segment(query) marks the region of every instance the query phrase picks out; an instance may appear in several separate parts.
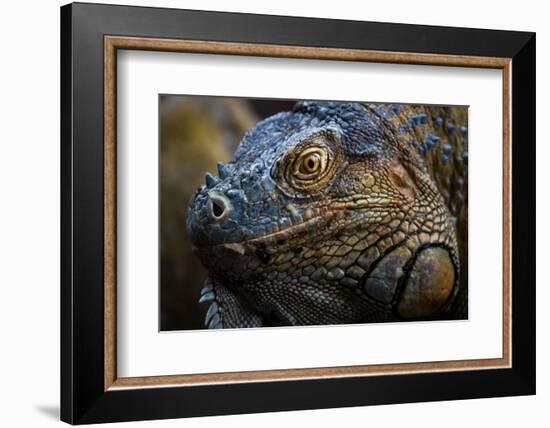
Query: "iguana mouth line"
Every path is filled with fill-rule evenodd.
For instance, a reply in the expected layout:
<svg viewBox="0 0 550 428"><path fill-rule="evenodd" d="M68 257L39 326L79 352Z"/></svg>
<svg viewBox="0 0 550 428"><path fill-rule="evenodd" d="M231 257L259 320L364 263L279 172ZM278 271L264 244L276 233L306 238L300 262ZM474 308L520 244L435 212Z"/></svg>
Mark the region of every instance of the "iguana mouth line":
<svg viewBox="0 0 550 428"><path fill-rule="evenodd" d="M362 206L351 206L345 203L335 203L329 207L321 210L318 215L316 215L298 224L295 224L278 231L234 243L243 245L250 244L280 243L282 241L286 240L290 235L294 237L301 233L309 231L310 228L317 227L318 229L320 223L329 222L337 216L346 211L350 211L358 209L368 209L386 208L386 205L376 205L364 203ZM224 245L232 245L230 244L221 244Z"/></svg>
<svg viewBox="0 0 550 428"><path fill-rule="evenodd" d="M321 223L325 223L331 220L336 214L336 212L325 212L299 224L294 225L281 230L257 237L237 242L218 244L211 247L224 248L240 255L251 254L255 253L258 248L280 244L288 241L290 237L294 238L307 232L314 228L318 228Z"/></svg>
<svg viewBox="0 0 550 428"><path fill-rule="evenodd" d="M341 212L367 208L367 205L361 206L350 206L346 204L341 203L332 205L329 209L323 210L316 215L298 224L295 224L278 231L247 239L241 241L206 245L197 245L197 247L223 248L244 256L248 252L254 252L258 247L281 244L287 241L290 237L294 238L307 232L313 229L318 229L322 223L328 223ZM382 205L369 205L368 208L374 209L386 207Z"/></svg>
<svg viewBox="0 0 550 428"><path fill-rule="evenodd" d="M288 239L291 234L294 237L304 232L306 232L311 228L318 227L319 223L330 221L336 215L336 211L326 211L301 223L290 226L282 230L240 242L243 244L252 244L250 245L271 243L275 244Z"/></svg>
<svg viewBox="0 0 550 428"><path fill-rule="evenodd" d="M194 245L195 248L223 248L241 255L249 253L254 253L260 247L264 247L268 245L273 245L280 244L286 241L291 237L295 238L297 236L305 233L314 228L318 228L321 223L326 223L336 216L337 210L332 211L325 211L309 219L298 224L293 225L281 230L260 236L236 242L222 243L218 244Z"/></svg>

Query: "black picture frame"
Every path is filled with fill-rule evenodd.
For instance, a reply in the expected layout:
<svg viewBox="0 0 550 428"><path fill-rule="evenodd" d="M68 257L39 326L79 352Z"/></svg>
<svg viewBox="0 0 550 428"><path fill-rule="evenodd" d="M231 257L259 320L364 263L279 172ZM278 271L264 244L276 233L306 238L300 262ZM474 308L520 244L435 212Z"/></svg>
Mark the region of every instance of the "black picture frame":
<svg viewBox="0 0 550 428"><path fill-rule="evenodd" d="M75 424L308 409L535 394L535 37L534 33L244 14L76 3L61 7L61 420ZM104 181L104 97L104 35L215 41L455 55L502 57L512 59L512 224L512 367L503 369L475 370L355 377L134 389L104 390Z"/></svg>

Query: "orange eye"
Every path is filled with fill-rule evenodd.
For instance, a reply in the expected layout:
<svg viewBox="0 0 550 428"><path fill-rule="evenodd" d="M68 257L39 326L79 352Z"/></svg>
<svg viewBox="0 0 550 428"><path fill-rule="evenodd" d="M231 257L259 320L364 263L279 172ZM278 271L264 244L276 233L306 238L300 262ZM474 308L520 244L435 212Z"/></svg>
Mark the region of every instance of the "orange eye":
<svg viewBox="0 0 550 428"><path fill-rule="evenodd" d="M306 137L300 136L301 140L287 150L275 161L270 173L278 183L281 190L289 195L305 196L319 193L331 182L342 165L341 158L342 151L339 133L331 128L326 128Z"/></svg>
<svg viewBox="0 0 550 428"><path fill-rule="evenodd" d="M318 172L320 168L321 164L321 157L319 153L311 153L303 157L300 166L300 172L307 174L312 174Z"/></svg>

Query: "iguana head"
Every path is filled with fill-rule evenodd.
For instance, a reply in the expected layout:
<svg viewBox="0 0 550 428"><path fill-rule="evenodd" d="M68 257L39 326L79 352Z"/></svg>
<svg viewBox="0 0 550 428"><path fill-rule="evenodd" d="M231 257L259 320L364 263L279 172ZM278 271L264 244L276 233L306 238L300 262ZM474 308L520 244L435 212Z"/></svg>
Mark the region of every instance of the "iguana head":
<svg viewBox="0 0 550 428"><path fill-rule="evenodd" d="M219 165L217 177L207 173L206 182L193 197L189 208L187 229L197 255L208 270L212 280L232 291L243 305L269 322L282 325L340 323L423 318L437 315L446 309L456 292L459 267L454 229L449 213L419 151L400 139L394 123L371 106L354 103L299 102L292 112L280 113L260 122L244 136L231 163Z"/></svg>

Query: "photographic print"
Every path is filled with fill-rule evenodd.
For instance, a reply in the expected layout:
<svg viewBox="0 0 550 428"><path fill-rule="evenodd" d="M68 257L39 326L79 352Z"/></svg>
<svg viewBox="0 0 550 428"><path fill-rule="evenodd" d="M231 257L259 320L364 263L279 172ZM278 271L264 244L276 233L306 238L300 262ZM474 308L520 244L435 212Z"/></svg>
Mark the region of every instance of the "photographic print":
<svg viewBox="0 0 550 428"><path fill-rule="evenodd" d="M468 106L365 102L261 99L173 95L159 95L160 151L160 329L164 331L221 328L245 328L468 319Z"/></svg>

